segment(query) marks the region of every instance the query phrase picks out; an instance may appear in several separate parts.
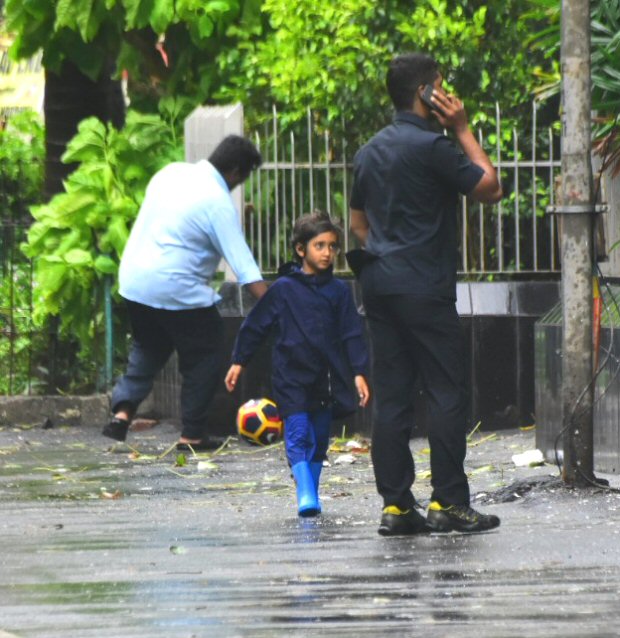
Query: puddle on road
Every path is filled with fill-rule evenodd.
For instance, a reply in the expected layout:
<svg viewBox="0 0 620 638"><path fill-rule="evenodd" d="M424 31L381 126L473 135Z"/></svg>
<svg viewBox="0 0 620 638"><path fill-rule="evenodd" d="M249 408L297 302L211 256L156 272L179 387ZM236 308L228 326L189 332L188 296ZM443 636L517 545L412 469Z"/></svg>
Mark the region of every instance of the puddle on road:
<svg viewBox="0 0 620 638"><path fill-rule="evenodd" d="M43 449L27 446L3 448L0 460L0 500L88 500L103 498L111 499L142 495L153 496L173 492L181 495L185 492L236 495L265 494L289 494L294 487L286 475L265 476L252 480L235 480L226 467L226 474L219 469L223 458L202 455L179 458L175 453L163 455L138 453L128 448L120 452L115 448L104 452L79 444L68 447ZM256 474L252 468L252 479ZM250 474L246 470L244 478Z"/></svg>
<svg viewBox="0 0 620 638"><path fill-rule="evenodd" d="M566 578L573 582L587 576L578 570L556 575L550 582L529 576L524 581L522 572L489 571L466 573L427 569L400 574L373 574L365 571L353 576L336 575L313 578L284 578L268 568L258 572L255 565L249 564L247 570L232 570L226 578L209 576L208 567L183 576L162 574L158 580L75 582L12 586L0 586L0 595L8 612L3 618L6 627L25 630L21 635L80 636L80 630L112 622L117 631L107 635L135 635L130 629L140 627L139 636L165 636L167 631L192 627L230 632L233 628L253 636L283 636L305 631L305 627L316 626L322 635L377 636L389 631L392 635L410 635L414 622L422 635L437 637L458 631L459 636L504 635L502 629L533 637L561 635L564 630L578 636L579 626L595 632L581 635L608 635L595 630L616 605L616 587L601 584L602 574L587 575L596 581L571 592L570 605L566 598ZM461 576L469 583L466 588L461 581Z"/></svg>

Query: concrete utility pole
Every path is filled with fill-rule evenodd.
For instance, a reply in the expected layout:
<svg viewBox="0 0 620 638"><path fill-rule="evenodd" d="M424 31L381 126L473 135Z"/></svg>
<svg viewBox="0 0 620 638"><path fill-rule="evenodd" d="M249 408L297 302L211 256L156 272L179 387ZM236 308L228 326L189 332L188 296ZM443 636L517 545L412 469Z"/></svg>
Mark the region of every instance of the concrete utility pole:
<svg viewBox="0 0 620 638"><path fill-rule="evenodd" d="M593 468L593 331L592 327L593 229L594 211L591 155L590 27L590 0L562 0L562 27L561 60L562 82L562 181L561 204L557 210L561 215L562 294L563 316L562 402L563 407L564 447L563 480L572 485L584 486L594 479Z"/></svg>

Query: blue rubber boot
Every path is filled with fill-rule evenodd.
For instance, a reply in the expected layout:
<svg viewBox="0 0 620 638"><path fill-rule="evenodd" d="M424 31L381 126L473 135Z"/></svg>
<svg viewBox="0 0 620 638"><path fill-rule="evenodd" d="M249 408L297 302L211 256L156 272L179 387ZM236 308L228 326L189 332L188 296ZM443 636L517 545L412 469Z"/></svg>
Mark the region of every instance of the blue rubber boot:
<svg viewBox="0 0 620 638"><path fill-rule="evenodd" d="M319 494L319 487L320 477L323 465L321 461L317 462L311 462L309 463L311 475L312 475L314 485L317 496L318 512L320 514L322 508L318 494Z"/></svg>
<svg viewBox="0 0 620 638"><path fill-rule="evenodd" d="M317 494L312 474L310 470L310 463L303 461L292 466L292 472L296 482L297 490L298 514L303 517L307 517L316 516L320 511Z"/></svg>

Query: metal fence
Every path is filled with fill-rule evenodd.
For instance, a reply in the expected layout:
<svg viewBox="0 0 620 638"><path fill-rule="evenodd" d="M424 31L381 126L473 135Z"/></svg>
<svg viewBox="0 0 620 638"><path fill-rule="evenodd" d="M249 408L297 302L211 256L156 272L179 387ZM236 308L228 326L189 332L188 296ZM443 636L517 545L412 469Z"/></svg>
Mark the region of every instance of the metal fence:
<svg viewBox="0 0 620 638"><path fill-rule="evenodd" d="M27 229L25 224L6 218L0 220L0 394L31 393L34 379L32 374L33 362L33 329L32 325L33 279L32 264L19 251L19 243L24 240Z"/></svg>
<svg viewBox="0 0 620 638"><path fill-rule="evenodd" d="M554 201L554 183L560 169L558 136L551 129L537 130L535 104L532 130L520 135L515 129L508 140L501 141L501 115L498 107L496 126L492 132L478 131L479 138L498 167L508 196L496 206L481 206L463 199L459 214L460 248L460 273L462 277L508 277L515 273L531 276L535 273L556 273L559 269L554 218L544 214L545 207ZM348 231L348 197L351 185L353 152L343 140L334 139L327 130L317 135L312 114L309 110L304 132L281 130L279 114L274 109L270 128L253 136L266 161L247 183L244 216L246 234L263 272L274 272L290 255L288 240L293 222L300 214L319 208L341 218L345 229L344 250L354 246ZM69 385L75 374L85 375L82 367L76 374L68 363L75 359L74 344L63 342L58 331L58 322L49 321L44 328L35 328L32 320L34 283L32 265L19 249L28 229L28 215L12 216L6 213L5 190L0 185L0 394L51 392ZM108 379L111 353L107 352L106 361L91 362L93 383L99 383L100 370L105 367ZM346 272L346 263L341 255L336 268Z"/></svg>
<svg viewBox="0 0 620 638"><path fill-rule="evenodd" d="M492 131L477 130L478 139L498 168L507 197L494 206L480 205L463 198L459 214L460 254L459 274L477 276L519 273L556 273L559 269L557 250L557 230L554 218L545 214L545 207L554 203L554 183L560 171L559 136L551 127L541 130L537 124L537 102L532 104L532 130L522 133L513 128L509 139L502 139L502 121L500 107L496 106L496 124ZM308 110L304 131L283 129L280 124L282 119L274 107L270 124L261 132L254 132L253 137L266 162L250 179L246 192L247 201L243 215L245 231L263 272L274 272L290 255L288 239L293 222L300 214L319 209L341 218L344 230L344 250L348 250L354 241L348 230L348 199L352 176L352 150L344 140L335 139L328 130L316 135L313 114ZM346 264L341 256L336 269L346 271Z"/></svg>
<svg viewBox="0 0 620 638"><path fill-rule="evenodd" d="M75 336L61 331L59 317L50 317L45 321L34 322L36 289L33 262L22 253L20 246L27 238L29 222L0 216L0 395L58 394L72 391L76 388L100 390L110 385L112 374L113 343L107 341L101 355L96 355L92 361L79 356L80 346ZM111 337L111 296L107 280L102 285L105 302L105 338Z"/></svg>

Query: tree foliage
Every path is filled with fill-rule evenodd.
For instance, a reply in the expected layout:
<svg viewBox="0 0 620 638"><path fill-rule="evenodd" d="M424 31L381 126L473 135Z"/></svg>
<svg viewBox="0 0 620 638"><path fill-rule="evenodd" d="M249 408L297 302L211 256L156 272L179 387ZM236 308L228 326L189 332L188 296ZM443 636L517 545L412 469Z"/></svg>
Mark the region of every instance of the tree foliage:
<svg viewBox="0 0 620 638"><path fill-rule="evenodd" d="M264 0L261 10L268 19L268 29L261 34L232 26L231 30L239 39L239 47L222 52L217 61L227 79L215 94L218 99L239 100L250 106L249 116L258 121L270 114L273 102L289 120L302 120L310 107L322 112L328 124L337 129L342 121L353 142L360 142L387 119L391 110L384 86L385 71L389 60L395 53L416 50L425 50L439 61L450 87L463 97L474 122L493 119L497 99L509 116L528 113L533 79L530 70L533 64L528 58L542 55L528 51L523 44L526 36L525 27L518 19L525 6L525 0L493 0L487 3L476 0L422 0L414 4L404 0L388 0L378 3L367 0L344 0L339 3L318 3L312 0Z"/></svg>
<svg viewBox="0 0 620 638"><path fill-rule="evenodd" d="M43 175L44 146L43 141L43 127L36 112L26 110L11 117L4 130L0 130L0 216L15 221L25 221L28 216L28 206L40 200Z"/></svg>
<svg viewBox="0 0 620 638"><path fill-rule="evenodd" d="M305 119L310 108L316 113L315 126L345 134L352 149L389 120L391 109L384 84L387 63L395 53L424 49L438 60L449 87L463 98L473 123L494 123L496 101L501 102L507 132L517 122L526 125L531 111L532 68L544 60L544 52L525 48L529 25L519 20L529 0L406 0L318 2L314 0L6 0L7 27L16 34L13 55L24 58L42 48L45 68L56 72L68 61L90 78L98 78L112 59L117 77L126 70L132 109L121 132L94 120L84 120L64 159L80 166L66 181L65 192L33 211L36 220L23 250L35 259L38 288L37 317L60 315L65 332L80 336L83 346L93 342L101 322L101 299L97 296L102 278L113 274L149 175L181 152L175 126L153 114L174 95L195 104L242 101L250 127L267 120L274 104L290 125Z"/></svg>
<svg viewBox="0 0 620 638"><path fill-rule="evenodd" d="M155 111L158 97L169 95L192 95L198 103L207 99L217 79L218 71L215 59L221 49L234 45L228 34L230 25L250 25L258 16L259 0L6 0L7 29L17 35L11 53L16 57L28 57L39 49L43 49L43 63L47 70L59 72L63 61L67 60L73 63L87 76L94 80L99 76L107 58L118 60L117 73L127 69L137 102Z"/></svg>
<svg viewBox="0 0 620 638"><path fill-rule="evenodd" d="M76 336L85 348L97 337L97 326L102 326L102 284L104 276L115 275L131 224L136 215L148 181L154 172L170 161L182 158L182 148L174 121L129 111L125 128L121 131L94 118L84 120L65 153L64 161L80 163L66 181L66 192L56 196L47 204L33 208L34 223L29 230L27 242L21 247L25 254L34 259L38 298L35 309L35 321L40 323L49 315L59 315L65 335Z"/></svg>
<svg viewBox="0 0 620 638"><path fill-rule="evenodd" d="M591 48L592 107L597 113L594 125L594 148L604 159L604 167L613 166L612 171L616 174L620 173L620 126L618 120L620 109L620 0L593 0L590 4L591 28ZM561 79L559 61L561 42L561 12L560 3L556 0L530 0L531 9L522 19L527 23L533 20L538 25L542 24L543 28L536 30L528 42L531 47L544 53L545 64L541 64L535 71L540 79L536 90L542 100L560 93L560 83Z"/></svg>
<svg viewBox="0 0 620 638"><path fill-rule="evenodd" d="M423 49L438 59L453 89L464 98L474 121L488 120L498 99L509 116L525 113L531 94L533 59L543 54L526 50L527 26L519 19L529 0L420 0L414 4L407 0L342 0L337 3L302 0L7 0L8 27L18 35L12 52L24 57L43 47L45 68L56 70L64 59L72 60L87 76L96 77L107 54L117 60L117 72L127 69L133 107L154 111L159 97L169 95L191 96L196 103L241 101L251 122L257 122L269 115L273 104L291 121L302 120L310 107L318 111L332 128L345 121L347 130L360 139L387 119L390 109L384 87L386 62L397 52Z"/></svg>
<svg viewBox="0 0 620 638"><path fill-rule="evenodd" d="M32 334L29 319L29 312L32 301L32 286L30 262L18 251L18 245L30 219L29 206L40 201L44 159L43 127L37 114L31 111L23 111L12 116L4 129L0 131L0 335L0 394L7 394L9 390L24 391L31 385L28 351L35 340L40 347L40 335Z"/></svg>

